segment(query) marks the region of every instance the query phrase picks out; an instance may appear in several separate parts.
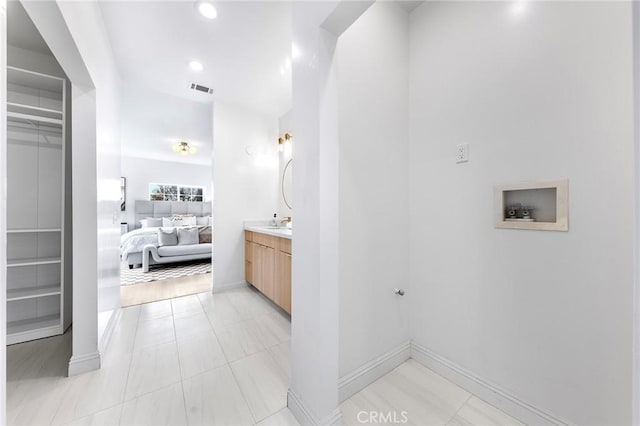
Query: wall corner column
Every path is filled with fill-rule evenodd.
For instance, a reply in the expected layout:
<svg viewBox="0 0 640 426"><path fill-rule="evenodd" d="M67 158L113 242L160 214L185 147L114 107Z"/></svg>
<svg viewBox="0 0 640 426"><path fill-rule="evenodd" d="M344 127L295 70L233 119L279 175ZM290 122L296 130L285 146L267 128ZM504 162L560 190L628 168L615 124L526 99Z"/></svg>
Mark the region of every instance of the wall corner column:
<svg viewBox="0 0 640 426"><path fill-rule="evenodd" d="M295 165L293 180L295 237L292 242L294 254L292 264L292 299L291 380L288 396L288 407L302 424L341 424L341 414L339 404L339 186L338 92L333 57L338 38L373 2L369 1L342 1L338 2L294 2L292 8L293 41L300 54L293 62L293 132L295 139L293 154Z"/></svg>
<svg viewBox="0 0 640 426"><path fill-rule="evenodd" d="M293 155L296 164L293 180L295 205L293 211L295 222L295 237L292 242L295 254L292 264L292 375L288 397L288 406L302 424L338 424L341 418L338 396L338 345L339 341L338 316L338 247L337 126L337 100L327 84L330 80L333 50L337 40L336 36L321 28L322 23L335 7L335 3L315 4L293 3L293 40L301 54L293 63L293 133L296 139Z"/></svg>

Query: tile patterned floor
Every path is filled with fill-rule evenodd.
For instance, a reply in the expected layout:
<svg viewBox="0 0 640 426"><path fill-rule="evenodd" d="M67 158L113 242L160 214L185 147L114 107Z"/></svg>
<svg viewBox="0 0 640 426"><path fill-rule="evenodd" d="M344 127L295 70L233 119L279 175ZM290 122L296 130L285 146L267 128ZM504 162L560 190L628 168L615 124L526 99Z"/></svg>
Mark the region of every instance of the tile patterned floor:
<svg viewBox="0 0 640 426"><path fill-rule="evenodd" d="M485 402L413 360L409 360L342 403L343 425L382 424L428 425L444 425L448 426L469 425L487 426L491 425L510 426L523 426L520 422Z"/></svg>
<svg viewBox="0 0 640 426"><path fill-rule="evenodd" d="M290 321L260 294L248 287L213 295L205 293L125 308L105 357L101 370L70 378L64 377L70 352L70 334L8 347L8 423L12 425L230 425L294 426L299 425L285 405L290 373ZM521 425L517 421L414 361L410 360L341 404L344 425L387 424L403 420L402 411L406 411L406 425ZM396 417L372 418L370 413L380 413Z"/></svg>
<svg viewBox="0 0 640 426"><path fill-rule="evenodd" d="M216 295L204 293L125 308L104 359L104 365L101 370L65 379L66 364L70 355L70 334L8 347L8 421L10 425L162 425L252 425L263 420L268 425L271 417L293 420L289 412L284 413L289 377L288 369L290 330L290 320L257 292L246 287Z"/></svg>

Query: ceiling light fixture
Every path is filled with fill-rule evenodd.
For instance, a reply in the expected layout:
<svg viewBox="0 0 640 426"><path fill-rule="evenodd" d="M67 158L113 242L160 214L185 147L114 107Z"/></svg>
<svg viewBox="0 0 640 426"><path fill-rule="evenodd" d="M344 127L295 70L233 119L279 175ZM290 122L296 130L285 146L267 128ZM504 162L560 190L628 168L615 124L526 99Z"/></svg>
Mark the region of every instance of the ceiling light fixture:
<svg viewBox="0 0 640 426"><path fill-rule="evenodd" d="M207 1L199 1L197 2L196 3L196 7L200 14L206 18L211 19L215 19L217 16L217 10L213 4Z"/></svg>
<svg viewBox="0 0 640 426"><path fill-rule="evenodd" d="M203 66L199 61L193 60L188 64L192 71L196 72L200 72L203 71L204 67Z"/></svg>
<svg viewBox="0 0 640 426"><path fill-rule="evenodd" d="M189 143L185 141L183 141L178 144L173 145L173 151L182 154L180 155L195 154L198 150L194 147L189 145Z"/></svg>

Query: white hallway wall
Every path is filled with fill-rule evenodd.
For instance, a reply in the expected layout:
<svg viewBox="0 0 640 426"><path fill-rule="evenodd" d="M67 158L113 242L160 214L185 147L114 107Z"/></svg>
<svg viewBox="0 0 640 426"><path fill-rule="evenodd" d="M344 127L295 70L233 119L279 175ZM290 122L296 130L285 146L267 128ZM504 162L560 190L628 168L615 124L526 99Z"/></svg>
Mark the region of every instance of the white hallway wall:
<svg viewBox="0 0 640 426"><path fill-rule="evenodd" d="M410 83L410 193L412 334L415 342L557 418L576 424L631 424L634 190L631 5L624 2L532 2L518 15L507 2L437 2L423 4L411 14ZM570 229L568 233L497 230L493 227L493 184L565 177L570 179ZM456 143L470 143L470 163L456 166L454 156Z"/></svg>
<svg viewBox="0 0 640 426"><path fill-rule="evenodd" d="M215 103L213 110L214 129L213 162L214 181L217 185L213 188L214 246L213 267L214 292L226 287L245 283L244 267L245 269L243 221L248 220L268 220L278 209L278 153L277 149L278 119L274 117L268 117L242 107L225 103Z"/></svg>
<svg viewBox="0 0 640 426"><path fill-rule="evenodd" d="M106 329L119 305L119 186L120 164L119 119L119 78L98 4L90 2L36 2L24 1L23 5L74 85L72 94L74 110L73 133L82 137L74 137L73 157L74 223L74 326L73 355L70 364L70 373L75 374L100 366L99 350Z"/></svg>
<svg viewBox="0 0 640 426"><path fill-rule="evenodd" d="M364 364L406 343L410 339L408 301L394 294L394 287L407 288L409 266L407 213L408 209L408 67L409 36L407 12L391 2L377 2L339 37L335 54L339 99L339 150L340 273L340 376L344 377ZM408 356L409 349L407 345L398 359ZM341 390L341 398L349 396L349 390Z"/></svg>
<svg viewBox="0 0 640 426"><path fill-rule="evenodd" d="M102 338L115 310L120 307L119 280L120 271L119 246L120 151L119 110L120 79L99 5L93 2L59 2L59 7L96 87L96 159L86 159L86 161L96 161L97 198L97 285L98 289L97 308L99 317L98 332L98 344L103 346ZM74 318L79 314L74 302ZM83 219L74 214L74 221ZM92 200L91 196L87 193L87 199Z"/></svg>
<svg viewBox="0 0 640 426"><path fill-rule="evenodd" d="M135 218L135 200L149 200L149 183L163 183L199 186L205 187L205 201L211 201L212 187L212 170L211 166L166 161L122 156L121 175L127 178L126 197L126 210L122 217L132 230Z"/></svg>

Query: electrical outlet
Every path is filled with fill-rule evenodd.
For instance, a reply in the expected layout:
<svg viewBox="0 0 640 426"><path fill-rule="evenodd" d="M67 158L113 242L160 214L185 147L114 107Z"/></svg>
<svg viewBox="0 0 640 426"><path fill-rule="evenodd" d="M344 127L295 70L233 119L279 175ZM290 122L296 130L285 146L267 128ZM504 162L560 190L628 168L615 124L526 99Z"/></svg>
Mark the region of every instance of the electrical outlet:
<svg viewBox="0 0 640 426"><path fill-rule="evenodd" d="M461 163L470 161L469 160L469 145L470 144L467 143L463 144L458 144L456 147L456 163Z"/></svg>

